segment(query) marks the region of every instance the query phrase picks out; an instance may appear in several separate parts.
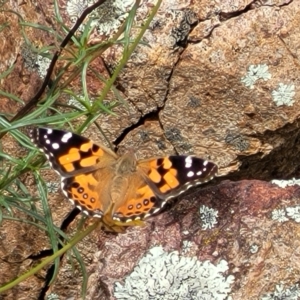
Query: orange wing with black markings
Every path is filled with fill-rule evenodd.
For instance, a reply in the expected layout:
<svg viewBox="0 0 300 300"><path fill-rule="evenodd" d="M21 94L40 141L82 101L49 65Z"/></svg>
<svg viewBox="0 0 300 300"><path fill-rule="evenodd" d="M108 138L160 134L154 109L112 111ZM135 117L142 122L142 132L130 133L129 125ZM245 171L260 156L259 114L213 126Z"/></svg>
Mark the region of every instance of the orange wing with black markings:
<svg viewBox="0 0 300 300"><path fill-rule="evenodd" d="M63 177L70 177L76 174L80 174L90 172L98 169L105 168L116 163L118 157L115 153L106 147L97 145L90 140L82 136L69 132L59 130L44 128L37 128L31 131L31 138L34 143L40 150L44 152L50 164L56 172L57 172Z"/></svg>
<svg viewBox="0 0 300 300"><path fill-rule="evenodd" d="M90 216L101 217L108 208L110 204L109 190L108 183L112 181L114 174L112 171L117 161L118 157L116 154L106 147L97 145L90 140L86 138L73 133L59 130L43 128L37 128L31 131L31 139L45 154L48 159L51 166L61 177L61 184L63 193L68 199L85 213Z"/></svg>
<svg viewBox="0 0 300 300"><path fill-rule="evenodd" d="M191 187L207 182L213 178L217 172L217 166L211 162L192 156L165 156L167 157L149 159L138 162L136 178L132 178L130 188L128 189L131 193L127 194L122 205L116 208L114 216L115 219L122 222L127 222L131 220L143 219L153 214L158 212L162 209L169 199L176 197Z"/></svg>

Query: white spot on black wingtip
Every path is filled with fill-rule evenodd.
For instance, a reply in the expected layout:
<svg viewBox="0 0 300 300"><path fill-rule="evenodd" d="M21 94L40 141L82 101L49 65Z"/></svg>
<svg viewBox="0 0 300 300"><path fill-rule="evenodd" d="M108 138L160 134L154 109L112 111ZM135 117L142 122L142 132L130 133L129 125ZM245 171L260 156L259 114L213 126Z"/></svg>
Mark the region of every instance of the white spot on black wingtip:
<svg viewBox="0 0 300 300"><path fill-rule="evenodd" d="M191 156L187 156L185 159L185 168L190 168L192 165L192 157Z"/></svg>
<svg viewBox="0 0 300 300"><path fill-rule="evenodd" d="M130 219L132 218L128 219L124 222L128 223L134 220Z"/></svg>
<svg viewBox="0 0 300 300"><path fill-rule="evenodd" d="M47 129L47 134L52 134L53 132L54 131L50 128Z"/></svg>
<svg viewBox="0 0 300 300"><path fill-rule="evenodd" d="M203 163L204 166L207 166L208 162L208 161L205 160Z"/></svg>
<svg viewBox="0 0 300 300"><path fill-rule="evenodd" d="M160 209L161 208L156 208L153 212L153 214L157 213Z"/></svg>
<svg viewBox="0 0 300 300"><path fill-rule="evenodd" d="M202 171L199 171L195 174L198 176L200 176L202 173Z"/></svg>
<svg viewBox="0 0 300 300"><path fill-rule="evenodd" d="M187 174L187 177L193 177L194 176L194 172L193 171L189 171Z"/></svg>
<svg viewBox="0 0 300 300"><path fill-rule="evenodd" d="M72 133L70 132L68 132L64 134L61 140L63 143L67 143L72 136Z"/></svg>
<svg viewBox="0 0 300 300"><path fill-rule="evenodd" d="M59 149L59 144L57 143L53 143L52 146L53 149L55 150Z"/></svg>
<svg viewBox="0 0 300 300"><path fill-rule="evenodd" d="M113 217L113 220L120 221L121 221L120 218L116 217Z"/></svg>

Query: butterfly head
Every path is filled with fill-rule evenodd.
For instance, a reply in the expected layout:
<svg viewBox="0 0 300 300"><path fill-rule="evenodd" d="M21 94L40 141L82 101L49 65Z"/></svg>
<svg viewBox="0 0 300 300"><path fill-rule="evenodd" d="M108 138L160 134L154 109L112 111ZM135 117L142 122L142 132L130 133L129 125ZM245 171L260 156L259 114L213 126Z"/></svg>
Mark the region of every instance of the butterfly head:
<svg viewBox="0 0 300 300"><path fill-rule="evenodd" d="M125 175L130 174L136 172L137 166L137 162L134 154L130 152L129 152L124 155L120 157L116 166L116 173L119 175Z"/></svg>

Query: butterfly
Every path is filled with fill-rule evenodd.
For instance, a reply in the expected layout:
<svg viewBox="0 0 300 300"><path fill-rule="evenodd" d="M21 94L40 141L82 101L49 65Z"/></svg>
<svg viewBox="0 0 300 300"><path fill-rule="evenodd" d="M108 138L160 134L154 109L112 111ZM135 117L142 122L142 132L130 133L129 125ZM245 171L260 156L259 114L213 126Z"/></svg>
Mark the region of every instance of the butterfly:
<svg viewBox="0 0 300 300"><path fill-rule="evenodd" d="M204 183L212 179L217 172L217 166L213 163L194 156L168 156L141 160L137 160L133 152L128 152L121 157L105 146L95 143L89 139L71 132L47 128L35 128L30 133L31 140L46 156L51 166L61 176L61 187L64 195L88 216L101 218L106 227L111 229L117 226L123 226L142 225L144 219L160 211L169 200L181 194L191 187Z"/></svg>

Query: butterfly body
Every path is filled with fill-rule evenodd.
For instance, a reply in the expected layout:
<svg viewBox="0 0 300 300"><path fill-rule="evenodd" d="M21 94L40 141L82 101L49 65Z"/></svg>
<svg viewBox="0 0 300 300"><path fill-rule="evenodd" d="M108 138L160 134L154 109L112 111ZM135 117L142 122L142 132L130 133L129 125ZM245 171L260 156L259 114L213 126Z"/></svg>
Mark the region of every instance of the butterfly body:
<svg viewBox="0 0 300 300"><path fill-rule="evenodd" d="M91 140L73 133L64 131L44 128L36 128L31 133L31 139L45 154L54 170L61 176L61 185L64 195L87 215L100 218L110 228L116 226L142 225L142 220L161 210L168 200L177 196L191 187L211 180L217 171L217 166L211 162L192 156L170 156L141 160L137 160L134 154L130 152L120 156L104 146L95 144Z"/></svg>

